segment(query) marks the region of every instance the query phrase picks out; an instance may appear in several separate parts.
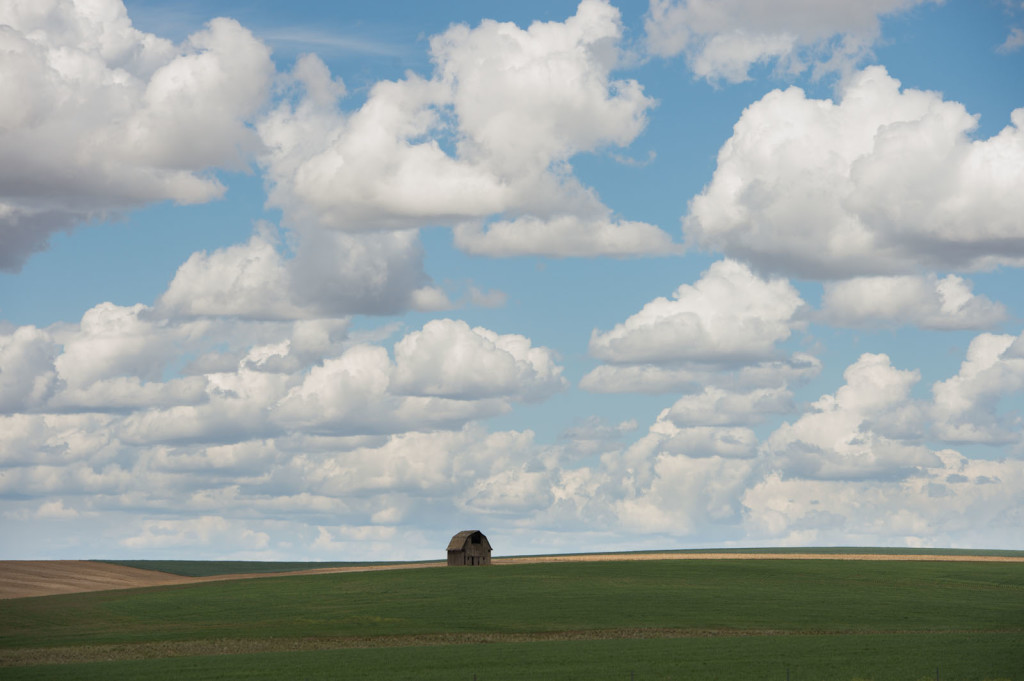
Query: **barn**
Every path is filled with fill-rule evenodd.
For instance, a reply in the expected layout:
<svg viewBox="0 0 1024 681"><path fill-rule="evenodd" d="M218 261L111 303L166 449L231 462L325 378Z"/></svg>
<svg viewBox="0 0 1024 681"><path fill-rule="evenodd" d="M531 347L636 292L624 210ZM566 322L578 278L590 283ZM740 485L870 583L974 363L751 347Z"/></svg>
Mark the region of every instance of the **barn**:
<svg viewBox="0 0 1024 681"><path fill-rule="evenodd" d="M492 548L486 536L478 530L465 530L458 533L452 537L447 548L447 566L464 566L487 565L491 564L491 556Z"/></svg>

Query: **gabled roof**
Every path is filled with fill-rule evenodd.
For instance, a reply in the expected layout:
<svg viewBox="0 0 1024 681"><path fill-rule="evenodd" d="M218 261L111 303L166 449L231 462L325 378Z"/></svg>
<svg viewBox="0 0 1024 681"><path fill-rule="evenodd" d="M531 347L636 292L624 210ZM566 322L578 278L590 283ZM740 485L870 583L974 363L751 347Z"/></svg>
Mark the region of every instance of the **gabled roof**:
<svg viewBox="0 0 1024 681"><path fill-rule="evenodd" d="M473 535L478 534L490 549L490 545L485 535L484 535L478 530L465 530L458 533L452 537L447 548L448 551L458 551L462 550Z"/></svg>

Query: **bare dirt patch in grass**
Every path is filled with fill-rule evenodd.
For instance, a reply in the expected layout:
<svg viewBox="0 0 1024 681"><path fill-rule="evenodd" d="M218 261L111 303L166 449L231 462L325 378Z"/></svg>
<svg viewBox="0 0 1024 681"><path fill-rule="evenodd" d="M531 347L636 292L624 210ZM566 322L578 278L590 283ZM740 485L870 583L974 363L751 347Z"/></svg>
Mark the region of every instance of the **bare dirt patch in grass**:
<svg viewBox="0 0 1024 681"><path fill-rule="evenodd" d="M397 636L369 636L198 640L0 650L0 667L52 664L70 664L170 658L175 657L230 655L274 652L299 652L352 649L444 646L502 643L525 643L559 641L584 641L742 637L839 636L855 633L846 631L812 631L708 629L628 628L623 629L575 630L529 633L452 633ZM965 632L858 631L859 635L909 633L956 634Z"/></svg>

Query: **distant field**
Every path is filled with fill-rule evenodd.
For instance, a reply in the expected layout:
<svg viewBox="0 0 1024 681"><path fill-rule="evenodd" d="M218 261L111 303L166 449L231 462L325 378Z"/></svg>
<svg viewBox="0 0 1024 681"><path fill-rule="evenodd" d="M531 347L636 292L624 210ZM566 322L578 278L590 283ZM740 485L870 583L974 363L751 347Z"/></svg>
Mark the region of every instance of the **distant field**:
<svg viewBox="0 0 1024 681"><path fill-rule="evenodd" d="M201 561L179 560L107 560L102 562L190 577L198 577L245 574L275 573L339 567L363 567L387 565L403 565L402 561L386 562L281 562L259 561ZM850 547L815 547L811 548L752 548L714 549L713 554L769 554L864 555L915 556L974 556L1024 558L1024 551L996 550L880 548ZM565 554L553 556L513 556L497 560L504 561L535 558L548 559L560 557L571 558L584 557L592 554ZM600 554L603 557L612 556L623 557L665 553L665 551L642 551ZM710 553L708 549L671 550L671 554L688 555L697 555Z"/></svg>
<svg viewBox="0 0 1024 681"><path fill-rule="evenodd" d="M760 548L743 548L683 549L668 551L673 554L776 554L861 555L922 556L976 556L1024 558L1024 551L1010 550L931 548L883 547L774 547ZM604 555L623 555L621 556L666 553L666 550L650 550L600 554ZM568 556L592 554L563 554ZM540 556L522 556L526 557L542 557Z"/></svg>
<svg viewBox="0 0 1024 681"><path fill-rule="evenodd" d="M767 680L813 681L900 680L980 681L1001 679L1024 681L1024 564L1005 562L930 562L819 560L654 560L543 564L295 576L0 601L0 677L7 679L454 679L610 679Z"/></svg>
<svg viewBox="0 0 1024 681"><path fill-rule="evenodd" d="M363 567L387 565L400 565L402 562L284 562L262 561L203 561L181 560L112 560L98 562L163 572L180 576L201 577L240 574L256 574L306 571L312 569L350 567Z"/></svg>

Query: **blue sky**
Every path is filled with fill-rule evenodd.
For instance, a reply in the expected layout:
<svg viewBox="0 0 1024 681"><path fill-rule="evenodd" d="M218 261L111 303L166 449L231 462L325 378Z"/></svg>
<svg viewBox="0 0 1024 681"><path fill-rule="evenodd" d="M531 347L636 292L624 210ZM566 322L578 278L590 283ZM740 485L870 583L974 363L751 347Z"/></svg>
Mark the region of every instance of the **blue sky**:
<svg viewBox="0 0 1024 681"><path fill-rule="evenodd" d="M16 0L0 9L0 471L0 558L162 557L342 560L433 557L451 534L468 526L485 530L500 554L727 546L819 545L938 546L1024 549L1024 298L1024 6L1016 0L878 0L870 3L677 0L490 3L327 3Z"/></svg>

